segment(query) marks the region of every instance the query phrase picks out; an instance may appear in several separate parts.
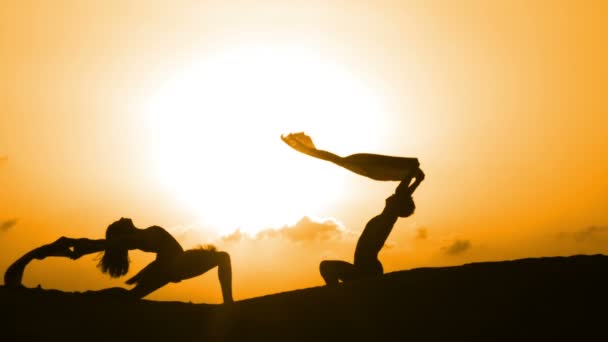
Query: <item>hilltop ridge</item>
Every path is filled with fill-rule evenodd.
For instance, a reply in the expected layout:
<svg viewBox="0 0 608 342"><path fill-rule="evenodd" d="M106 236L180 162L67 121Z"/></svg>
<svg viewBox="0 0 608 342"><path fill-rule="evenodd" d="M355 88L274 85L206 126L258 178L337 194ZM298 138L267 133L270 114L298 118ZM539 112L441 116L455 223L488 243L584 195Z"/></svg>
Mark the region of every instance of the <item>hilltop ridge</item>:
<svg viewBox="0 0 608 342"><path fill-rule="evenodd" d="M506 261L472 263L459 266L420 268L389 273L380 278L348 283L333 287L322 286L279 293L237 301L231 306L143 300L128 302L110 296L37 289L18 289L0 288L0 297L4 313L0 331L2 335L27 340L60 340L64 341L123 340L137 341L299 339L376 340L384 338L427 340L493 340L505 338L523 340L572 337L580 340L587 337L604 336L608 298L608 256L598 254L522 259Z"/></svg>

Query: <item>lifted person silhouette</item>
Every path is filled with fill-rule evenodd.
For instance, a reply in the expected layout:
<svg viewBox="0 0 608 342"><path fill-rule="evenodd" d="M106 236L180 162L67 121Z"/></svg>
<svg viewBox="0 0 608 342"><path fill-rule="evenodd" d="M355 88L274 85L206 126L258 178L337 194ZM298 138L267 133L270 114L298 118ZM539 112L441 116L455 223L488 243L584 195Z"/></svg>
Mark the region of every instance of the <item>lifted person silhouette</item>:
<svg viewBox="0 0 608 342"><path fill-rule="evenodd" d="M143 229L135 227L131 219L127 218L122 218L109 225L106 231L106 239L93 240L84 238L76 239L62 237L54 242L35 249L26 254L12 264L5 273L4 278L6 287L22 287L21 282L24 269L30 261L36 259L40 260L52 256L59 256L77 259L84 255L103 251L103 255L98 265L102 272L107 273L112 277L119 277L128 273L130 261L128 251L138 249L142 251L156 253L156 259L145 267L135 275L125 282L130 285L135 284L134 289L113 288L97 291L88 291L92 293L104 293L120 295L137 299L142 298L154 291L171 282L177 282L198 276L217 266L219 279L224 303L233 303L232 290L232 275L230 255L226 252L218 251L212 246L197 248L184 251L182 247L169 232L158 226L153 226Z"/></svg>
<svg viewBox="0 0 608 342"><path fill-rule="evenodd" d="M416 189L425 177L417 158L410 158L361 153L342 157L330 152L316 148L311 138L302 132L281 136L281 139L291 147L300 152L338 165L358 174L377 180L393 180L401 181L394 194L387 198L384 210L368 222L357 243L354 258L354 264L339 260L325 260L320 263L320 272L327 285L334 285L342 281L349 281L383 274L383 267L378 259L378 255L399 217L408 217L413 214L415 207L412 195Z"/></svg>
<svg viewBox="0 0 608 342"><path fill-rule="evenodd" d="M291 133L286 136L281 135L281 139L288 145L297 151L322 160L328 161L340 166L360 175L376 180L385 181L401 181L413 174L419 168L420 164L417 158L391 156L366 153L358 153L343 157L328 151L317 149L314 144L311 138L303 132Z"/></svg>

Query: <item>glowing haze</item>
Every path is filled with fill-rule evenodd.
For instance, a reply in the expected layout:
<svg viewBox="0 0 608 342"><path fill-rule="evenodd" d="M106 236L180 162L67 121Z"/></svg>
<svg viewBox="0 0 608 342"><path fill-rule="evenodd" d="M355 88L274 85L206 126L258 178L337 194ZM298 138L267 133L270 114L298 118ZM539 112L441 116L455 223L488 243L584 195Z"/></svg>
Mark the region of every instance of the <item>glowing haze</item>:
<svg viewBox="0 0 608 342"><path fill-rule="evenodd" d="M143 99L142 109L150 130L149 152L160 182L184 205L197 212L202 220L219 229L229 232L239 228L250 232L294 221L304 214L314 214L336 201L345 190L342 174L333 167L303 158L281 142L279 136L284 133L301 130L322 138L319 142L332 146L347 146L352 150L377 148L382 139L387 113L376 93L350 70L332 60L320 58L312 49L284 46L266 47L260 46L241 46L200 56L195 63L186 65L165 81L159 82L158 89Z"/></svg>
<svg viewBox="0 0 608 342"><path fill-rule="evenodd" d="M280 139L281 134L305 130L319 147L343 155L362 152L418 157L428 177L415 194L416 214L397 223L380 257L387 272L415 267L536 256L607 252L608 240L608 105L606 101L608 34L606 5L597 1L251 1L56 1L50 2L16 1L2 4L0 15L0 244L0 268L3 272L17 257L60 236L101 238L107 225L121 217L131 217L137 226L163 225L187 248L209 242L232 255L236 299L322 284L317 264L325 258L351 260L358 235L368 220L379 212L397 184L373 181L291 150ZM95 255L73 261L56 257L32 263L25 272L24 285L77 291L124 285L123 279L110 279L95 268ZM168 286L150 295L152 299L217 302L220 298L215 269L204 276ZM132 252L132 274L154 258L142 252Z"/></svg>

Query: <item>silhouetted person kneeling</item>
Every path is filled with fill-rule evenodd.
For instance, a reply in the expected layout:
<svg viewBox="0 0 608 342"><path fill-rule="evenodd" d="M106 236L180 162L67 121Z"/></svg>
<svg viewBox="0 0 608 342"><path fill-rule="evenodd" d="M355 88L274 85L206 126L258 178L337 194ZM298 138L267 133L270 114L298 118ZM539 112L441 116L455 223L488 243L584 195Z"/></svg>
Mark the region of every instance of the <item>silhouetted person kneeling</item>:
<svg viewBox="0 0 608 342"><path fill-rule="evenodd" d="M297 151L318 159L328 161L360 175L379 181L401 181L394 194L386 199L386 204L382 213L371 219L366 226L357 243L353 264L344 261L332 260L320 262L320 273L328 285L336 284L340 281L346 281L383 274L383 267L378 259L378 255L398 218L410 216L416 210L412 195L425 176L420 168L420 164L417 158L391 156L366 153L358 153L343 157L328 151L317 148L310 137L303 132L296 132L285 136L281 135L281 139L289 146Z"/></svg>
<svg viewBox="0 0 608 342"><path fill-rule="evenodd" d="M403 179L397 188L394 194L387 198L385 207L383 211L368 222L358 241L355 251L354 258L354 264L338 260L326 260L321 262L320 267L320 272L327 285L334 285L339 283L339 281L349 281L369 277L379 276L383 274L383 269L382 265L378 259L378 254L384 245L394 225L399 217L407 217L413 214L415 206L412 195L425 176L421 169L417 169L414 174ZM410 184L413 178L414 182Z"/></svg>

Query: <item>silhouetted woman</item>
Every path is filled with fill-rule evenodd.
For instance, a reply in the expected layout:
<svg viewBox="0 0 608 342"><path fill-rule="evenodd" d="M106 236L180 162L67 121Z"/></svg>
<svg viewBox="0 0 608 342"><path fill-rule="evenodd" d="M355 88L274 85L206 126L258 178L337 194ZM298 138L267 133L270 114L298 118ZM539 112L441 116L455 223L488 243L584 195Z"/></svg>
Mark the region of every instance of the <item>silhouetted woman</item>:
<svg viewBox="0 0 608 342"><path fill-rule="evenodd" d="M135 227L131 219L123 218L109 225L106 231L106 244L104 253L98 265L102 271L113 277L119 277L126 274L129 268L129 262L128 251L134 249L156 253L156 259L145 267L134 276L126 281L127 284L137 284L130 292L136 298L141 298L170 282L177 282L200 275L218 266L218 274L224 302L232 302L232 279L230 258L228 253L217 250L213 247L203 247L185 251L170 233L161 227L153 226L143 229ZM74 251L77 255L82 252L75 247Z"/></svg>
<svg viewBox="0 0 608 342"><path fill-rule="evenodd" d="M32 259L43 259L50 256L60 256L77 259L84 255L102 251L103 255L97 266L112 277L119 277L125 275L129 269L129 250L139 249L145 252L156 253L156 259L145 267L125 283L137 285L131 290L115 288L98 291L110 293L123 294L133 298L142 298L161 287L171 282L177 282L200 275L217 266L224 304L233 302L232 293L232 284L231 261L228 253L217 250L213 247L203 247L184 251L174 237L161 227L155 226L143 229L135 227L131 219L123 218L107 226L105 239L93 240L84 238L80 239L75 239L63 237L52 243L35 249L21 257L9 267L5 274L5 285L9 287L20 287L24 269Z"/></svg>
<svg viewBox="0 0 608 342"><path fill-rule="evenodd" d="M383 268L381 263L378 258L378 254L383 247L398 218L410 217L415 212L415 206L412 195L415 190L425 177L424 173L419 169L414 175L407 177L398 186L394 194L388 197L385 202L385 206L382 212L378 215L372 218L366 225L356 245L353 264L339 260L325 260L320 263L320 272L327 285L334 285L343 282L365 278L379 276L383 274ZM413 178L415 180L410 185Z"/></svg>
<svg viewBox="0 0 608 342"><path fill-rule="evenodd" d="M317 149L309 136L301 132L281 136L282 140L295 150L313 157L331 162L358 174L377 180L388 181L401 181L394 194L387 198L383 211L368 222L358 240L354 255L354 264L339 260L325 260L320 263L320 272L327 285L334 285L342 281L349 281L369 277L383 275L383 268L381 263L378 259L378 254L383 247L398 218L411 216L416 208L412 197L413 193L425 177L417 158L398 157L363 153L353 154L346 157L342 157L327 151Z"/></svg>

